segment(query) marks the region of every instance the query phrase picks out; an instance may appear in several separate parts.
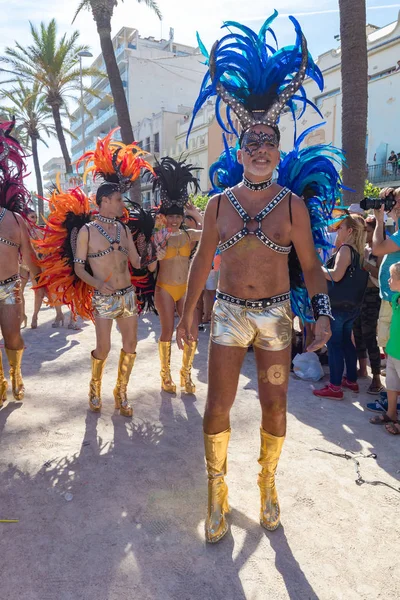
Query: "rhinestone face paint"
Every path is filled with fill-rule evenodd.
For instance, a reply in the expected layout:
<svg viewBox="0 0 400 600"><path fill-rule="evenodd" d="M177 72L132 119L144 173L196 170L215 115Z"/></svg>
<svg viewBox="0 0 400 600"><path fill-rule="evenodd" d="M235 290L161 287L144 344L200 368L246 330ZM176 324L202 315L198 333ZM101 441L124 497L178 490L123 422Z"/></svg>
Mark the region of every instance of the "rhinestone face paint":
<svg viewBox="0 0 400 600"><path fill-rule="evenodd" d="M242 142L242 148L251 158L261 148L265 146L269 148L279 148L279 142L277 134L275 132L271 134L263 132L257 133L253 131L249 131L244 134Z"/></svg>

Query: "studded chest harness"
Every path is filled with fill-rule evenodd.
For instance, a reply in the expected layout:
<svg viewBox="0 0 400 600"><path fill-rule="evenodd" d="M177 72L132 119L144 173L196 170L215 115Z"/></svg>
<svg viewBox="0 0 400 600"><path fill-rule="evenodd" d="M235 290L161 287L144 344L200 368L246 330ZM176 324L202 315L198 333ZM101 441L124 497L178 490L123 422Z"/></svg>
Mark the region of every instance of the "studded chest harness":
<svg viewBox="0 0 400 600"><path fill-rule="evenodd" d="M235 196L231 189L224 190L230 203L237 212L243 221L243 228L237 233L223 243L218 246L221 253L235 245L242 239L248 235L254 235L266 246L277 253L288 254L290 253L292 246L282 246L272 241L262 230L262 222L266 216L270 214L275 207L286 197L290 190L285 187L253 218L250 217ZM259 225L255 231L249 230L247 225L252 220L256 221Z"/></svg>
<svg viewBox="0 0 400 600"><path fill-rule="evenodd" d="M100 234L104 236L110 244L108 248L102 251L95 253L89 253L86 258L98 258L107 255L115 250L114 244L118 244L117 250L128 256L128 249L120 245L121 237L122 226L118 221L116 224L117 230L115 239L112 238L104 229L101 225L95 222L92 222L86 226L93 227L98 230Z"/></svg>
<svg viewBox="0 0 400 600"><path fill-rule="evenodd" d="M19 248L20 246L21 245L13 241L7 239L0 236L0 243L2 243L10 247L12 247ZM2 222L6 213L6 209L4 208L3 208L0 213L0 223Z"/></svg>

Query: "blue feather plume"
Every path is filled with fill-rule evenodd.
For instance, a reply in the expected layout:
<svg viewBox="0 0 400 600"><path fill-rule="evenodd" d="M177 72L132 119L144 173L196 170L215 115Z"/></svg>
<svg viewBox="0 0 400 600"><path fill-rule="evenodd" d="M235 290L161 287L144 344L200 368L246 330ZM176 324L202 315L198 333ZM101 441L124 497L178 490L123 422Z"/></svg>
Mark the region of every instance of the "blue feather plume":
<svg viewBox="0 0 400 600"><path fill-rule="evenodd" d="M223 135L224 150L221 154L217 161L212 164L209 170L209 177L211 182L212 188L208 195L220 193L227 189L236 185L243 179L243 166L238 162L237 153L239 147L238 142L235 147L229 147L225 135Z"/></svg>

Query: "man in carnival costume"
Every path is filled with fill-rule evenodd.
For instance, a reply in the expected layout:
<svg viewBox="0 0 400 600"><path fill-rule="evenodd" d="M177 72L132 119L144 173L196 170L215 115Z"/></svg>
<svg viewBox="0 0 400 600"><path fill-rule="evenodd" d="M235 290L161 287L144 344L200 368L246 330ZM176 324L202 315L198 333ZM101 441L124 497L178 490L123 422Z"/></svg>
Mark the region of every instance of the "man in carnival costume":
<svg viewBox="0 0 400 600"><path fill-rule="evenodd" d="M128 215L122 196L139 176L141 169L151 169L150 165L142 158L143 152L133 144L128 146L112 140L114 130L102 140L98 140L95 151L86 153L78 162L85 164L85 177L92 172L95 178L101 177L102 181L96 193L96 203L98 210L91 221L89 200L79 188L63 193L54 194L51 203L51 212L41 250L48 255L43 264L42 283L47 285L62 302L68 304L73 312L80 314L83 318L94 317L96 333L96 349L91 353L92 373L89 392L89 408L95 412L100 412L102 406L101 391L102 376L111 344L111 332L113 320L117 320L122 339L117 380L114 392L115 406L123 416L132 417L133 411L127 397L127 387L136 356L138 307L134 288L132 284L129 263L135 268L140 268L140 259L130 231L120 220ZM58 263L60 269L56 278L51 267ZM59 240L58 236L64 237L64 244ZM57 247L62 248L57 257Z"/></svg>
<svg viewBox="0 0 400 600"><path fill-rule="evenodd" d="M0 244L1 248L0 257L0 325L10 369L9 370L14 400L23 401L25 391L21 373L21 366L24 344L20 331L22 301L21 292L21 282L19 274L19 259L20 255L34 278L39 272L29 240L29 234L22 215L27 213L28 207L29 194L23 183L26 168L24 162L25 154L19 143L10 135L15 122L5 122L0 124ZM7 397L8 383L4 375L1 353L0 354L0 408Z"/></svg>
<svg viewBox="0 0 400 600"><path fill-rule="evenodd" d="M301 86L306 74L323 87L322 76L308 52L305 38L297 21L291 17L297 36L295 45L275 51L266 41L268 31L275 38L270 26L277 13L265 22L258 34L237 23L226 23L224 27L239 29L239 34L231 33L215 43L208 61L209 71L194 109L194 115L211 95L218 95L216 107L218 121L229 134L234 130L230 112L234 112L241 125L239 160L245 170L240 184L211 199L207 206L201 243L192 265L183 316L177 328L178 345L190 338L190 328L197 300L204 285L217 247L221 250L220 285L212 317L207 403L204 418L204 434L209 496L205 533L207 542L218 542L227 533L228 491L224 478L227 468L227 453L230 434L230 411L235 398L241 366L248 347L253 344L257 366L260 400L262 411L259 485L261 496L260 523L268 530L275 530L280 524L280 511L275 483L275 475L286 432L286 408L292 332L288 259L293 244L297 252L316 321L314 342L308 349L312 351L321 347L329 340L331 311L326 284L314 246L309 216L305 203L288 189L272 182L272 175L280 160L278 118L286 105L294 111L293 100L306 106L305 93ZM228 130L219 113L221 100L228 105Z"/></svg>

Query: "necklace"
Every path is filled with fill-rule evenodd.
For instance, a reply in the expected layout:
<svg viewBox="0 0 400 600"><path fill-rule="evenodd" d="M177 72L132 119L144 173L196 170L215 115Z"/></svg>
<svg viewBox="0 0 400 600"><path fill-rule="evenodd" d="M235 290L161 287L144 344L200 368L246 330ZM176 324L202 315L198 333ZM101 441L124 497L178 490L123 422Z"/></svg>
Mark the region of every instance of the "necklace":
<svg viewBox="0 0 400 600"><path fill-rule="evenodd" d="M97 220L103 223L110 224L115 224L116 220L116 218L115 217L109 218L99 214L97 215L96 216L96 220Z"/></svg>
<svg viewBox="0 0 400 600"><path fill-rule="evenodd" d="M252 182L244 176L243 177L243 185L252 191L260 191L264 190L268 188L272 185L272 178L263 181L258 183L254 183Z"/></svg>

